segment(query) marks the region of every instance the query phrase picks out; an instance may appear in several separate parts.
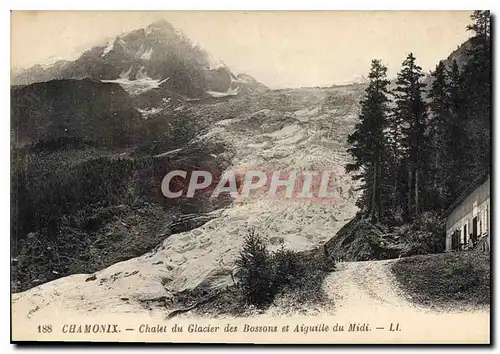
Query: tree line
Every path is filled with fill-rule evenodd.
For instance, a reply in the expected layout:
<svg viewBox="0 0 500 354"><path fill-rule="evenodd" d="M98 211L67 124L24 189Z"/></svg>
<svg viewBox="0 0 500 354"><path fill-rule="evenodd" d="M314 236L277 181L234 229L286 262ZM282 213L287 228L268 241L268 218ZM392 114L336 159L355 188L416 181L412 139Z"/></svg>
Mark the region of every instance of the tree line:
<svg viewBox="0 0 500 354"><path fill-rule="evenodd" d="M431 211L439 213L446 209L476 177L490 172L490 142L491 62L490 11L474 11L471 17L473 23L465 28L473 33L465 52L465 63L454 60L450 63L440 62L427 80L413 53L408 54L394 84L387 78L387 67L379 60L373 60L368 78L369 82L364 98L360 101L361 111L355 130L348 138L350 146L348 150L354 161L346 166L346 171L353 173L353 179L360 181L361 195L357 203L363 215L370 218L373 223L384 223L390 225L399 225L412 222L423 212Z"/></svg>

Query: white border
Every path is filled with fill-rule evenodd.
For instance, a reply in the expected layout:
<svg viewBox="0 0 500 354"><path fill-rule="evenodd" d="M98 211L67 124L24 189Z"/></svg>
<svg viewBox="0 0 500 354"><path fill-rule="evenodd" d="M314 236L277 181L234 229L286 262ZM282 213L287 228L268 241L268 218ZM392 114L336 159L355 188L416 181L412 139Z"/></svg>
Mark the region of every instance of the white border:
<svg viewBox="0 0 500 354"><path fill-rule="evenodd" d="M464 1L444 1L422 0L415 3L383 0L378 2L354 0L346 2L338 2L319 0L297 1L273 1L265 0L243 1L231 1L223 0L203 1L197 0L179 1L178 3L154 1L148 0L128 3L121 1L105 1L92 0L79 2L47 1L23 0L12 3L11 10L28 10L32 9L43 10L113 10L199 10L457 10L490 9L494 1L474 1L473 3Z"/></svg>

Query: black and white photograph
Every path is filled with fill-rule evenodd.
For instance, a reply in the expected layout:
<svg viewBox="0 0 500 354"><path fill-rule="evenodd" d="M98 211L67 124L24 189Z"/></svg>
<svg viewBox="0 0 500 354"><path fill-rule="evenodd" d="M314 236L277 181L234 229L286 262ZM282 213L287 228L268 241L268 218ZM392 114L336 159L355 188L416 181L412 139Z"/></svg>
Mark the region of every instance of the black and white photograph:
<svg viewBox="0 0 500 354"><path fill-rule="evenodd" d="M398 11L11 11L10 109L10 256L11 342L89 342L299 344L490 344L492 192L492 15L489 10Z"/></svg>

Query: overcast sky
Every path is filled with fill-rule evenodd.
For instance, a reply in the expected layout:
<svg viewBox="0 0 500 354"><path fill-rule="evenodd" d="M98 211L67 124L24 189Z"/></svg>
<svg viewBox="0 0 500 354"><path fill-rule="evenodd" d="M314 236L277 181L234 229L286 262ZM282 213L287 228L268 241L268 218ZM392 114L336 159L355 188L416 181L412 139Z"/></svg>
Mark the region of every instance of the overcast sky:
<svg viewBox="0 0 500 354"><path fill-rule="evenodd" d="M311 86L325 86L346 82L367 74L371 59L380 58L389 68L389 76L395 76L403 60L410 51L414 53L425 72L434 69L438 61L445 58L470 36L464 29L469 22L470 12L458 11L425 11L405 12L387 11L367 12L151 12L62 12L13 12L11 57L12 67L25 67L44 62L51 58L74 59L84 50L108 40L121 33L143 27L160 18L165 18L176 27L182 30L195 42L211 53L215 60L221 60L236 73L248 73L272 88Z"/></svg>

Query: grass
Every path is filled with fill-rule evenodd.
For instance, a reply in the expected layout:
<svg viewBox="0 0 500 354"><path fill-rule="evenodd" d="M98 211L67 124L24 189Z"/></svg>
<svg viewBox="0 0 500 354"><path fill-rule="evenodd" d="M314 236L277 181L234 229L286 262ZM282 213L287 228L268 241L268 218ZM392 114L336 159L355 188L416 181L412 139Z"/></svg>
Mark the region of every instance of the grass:
<svg viewBox="0 0 500 354"><path fill-rule="evenodd" d="M490 304L490 253L461 252L459 253L450 253L416 256L400 259L392 265L392 271L403 289L416 303L426 306L441 308L470 308L486 306Z"/></svg>

